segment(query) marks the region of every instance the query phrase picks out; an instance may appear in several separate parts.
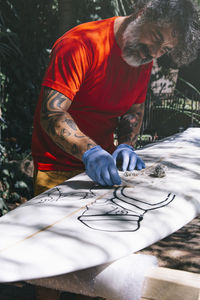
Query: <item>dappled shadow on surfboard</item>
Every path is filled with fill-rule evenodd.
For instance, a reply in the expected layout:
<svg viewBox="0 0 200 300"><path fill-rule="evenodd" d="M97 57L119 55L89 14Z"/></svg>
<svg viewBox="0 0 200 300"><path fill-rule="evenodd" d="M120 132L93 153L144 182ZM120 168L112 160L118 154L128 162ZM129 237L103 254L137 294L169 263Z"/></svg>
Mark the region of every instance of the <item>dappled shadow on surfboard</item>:
<svg viewBox="0 0 200 300"><path fill-rule="evenodd" d="M4 259L5 263L10 260L12 266L16 264L18 272L26 265L30 269L35 266L35 275L40 269L48 267L55 261L55 267L59 266L59 273L65 273L73 269L78 263L82 268L87 267L83 261L87 258L94 265L141 249L173 232L191 220L199 209L199 184L199 173L200 175L198 152L199 148L196 144L197 140L192 145L185 136L186 151L184 147L183 139L175 145L170 146L168 142L141 151L149 165L161 160L168 169L164 178L156 178L142 172L137 176L127 180L124 185L131 185L112 188L96 186L86 175L80 175L34 198L19 208L0 219L0 235L8 231L10 240L3 245L1 239L0 246L0 259L5 255ZM38 262L41 255L45 263ZM103 258L97 262L93 257ZM192 153L191 157L187 149L191 149ZM91 251L88 258L88 247Z"/></svg>
<svg viewBox="0 0 200 300"><path fill-rule="evenodd" d="M58 207L58 203L54 204L54 202L60 202L59 208L67 209L68 210L77 208L72 205L70 205L68 201L69 200L73 202L78 200L93 199L94 197L94 202L88 210L88 206L89 207L87 203L83 205L84 213L80 214L78 218L81 222L89 227L92 221L102 225L94 225L90 228L97 229L99 226L99 230L116 231L137 231L140 227L140 223L143 219L144 214L149 210L153 210L150 207L146 209L138 207L133 201L137 201L141 204L143 199L138 200L135 198L130 197L130 199L127 198L124 202L129 203L132 208L129 207L129 209L123 205L121 199L121 206L116 196L116 189L108 188L106 186L106 191L107 190L113 191L113 195L111 198L110 194L107 199L103 199L103 205L101 198L101 203L103 210L100 215L100 201L96 201L95 197L97 197L95 191L100 190L104 190L104 188L97 186L90 182L84 181L72 180L72 181L63 183L63 184L51 190L44 193L40 196L36 197L33 204L48 204L48 207ZM174 199L175 195L171 194L169 190L165 191L165 187L163 185L162 187L156 186L156 190L160 191L161 195L167 195L163 198L166 202L170 196ZM74 182L79 185L82 189L81 191L77 191L65 192L67 186L74 187ZM38 231L43 229L44 225L39 223L34 224L34 229L38 230ZM117 224L121 225L112 230L107 227L108 223ZM88 211L94 210L94 206L98 205L98 214L94 215L94 213L88 213ZM162 207L159 201L156 201L155 205L157 205L156 209ZM155 186L153 186L151 191L155 193ZM149 193L152 187L148 186ZM148 198L145 203L148 207ZM85 205L87 205L87 209L85 211ZM129 227L129 222L133 225ZM20 224L16 225L17 226L21 226ZM140 208L140 211L136 213ZM28 206L29 203L25 204ZM88 186L90 188L88 191ZM28 227L28 224L25 225ZM50 228L47 229L50 231ZM134 196L134 189L133 194Z"/></svg>
<svg viewBox="0 0 200 300"><path fill-rule="evenodd" d="M71 179L67 181L66 181L59 186L63 186L68 187L70 188L79 190L85 189L83 190L89 190L94 186L94 182L92 182L88 177L88 181L84 180L81 180Z"/></svg>
<svg viewBox="0 0 200 300"><path fill-rule="evenodd" d="M111 190L114 188L109 186L103 187L99 185L94 183L94 182L89 179L88 181L84 180L78 180L70 179L69 181L65 181L65 182L59 185L60 186L68 187L73 189L82 190L106 190Z"/></svg>
<svg viewBox="0 0 200 300"><path fill-rule="evenodd" d="M27 279L37 278L40 273L44 274L43 276L49 276L48 272L45 274L44 267L51 270L51 274L55 272L53 265L59 265L59 274L65 273L76 268L87 267L81 263L85 260L84 251L81 250L89 247L91 253L99 253L103 257L103 261L109 261L109 252L105 249L103 243L101 246L95 244L95 241L86 239L83 234L77 236L77 232L66 232L63 227L63 231L53 228L49 232L50 239L45 238L41 235L39 241L36 237L32 237L31 244L29 239L24 240L16 244L10 245L5 250L5 256L1 250L0 256L4 255L1 261L1 269L5 272L9 274L13 272L18 275L23 269L23 274L26 273L20 280ZM75 241L75 244L80 245L75 247L66 247L66 243L62 243L63 240L58 240L59 236L65 237L70 245L70 240ZM7 250L12 251L11 254L7 256ZM14 279L8 279L8 281L17 281ZM29 275L29 271L31 268L31 275ZM54 257L54 262L50 259ZM55 238L55 242L53 242L53 238ZM25 248L27 252L23 252ZM18 253L16 258L15 253ZM73 255L75 251L77 254ZM80 250L80 256L78 254Z"/></svg>
<svg viewBox="0 0 200 300"><path fill-rule="evenodd" d="M200 179L199 156L197 157L188 158L189 154L188 155L188 156L180 154L177 154L177 156L174 155L173 161L172 159L164 159L161 161L162 165L167 167L168 168L176 170L189 177L195 179L199 180ZM155 163L155 157L154 157L151 155L146 155L145 153L145 162L151 164ZM184 163L187 162L187 165Z"/></svg>
<svg viewBox="0 0 200 300"><path fill-rule="evenodd" d="M29 225L28 223L24 224L16 224L14 228L21 227L25 226L27 231L29 227L34 229L34 232L25 237L23 241L27 240L27 241L31 238L36 238L40 233L41 237L40 243L45 243L45 247L53 249L51 243L49 244L50 239L43 241L42 238L43 233L48 231L49 238L56 236L60 236L80 242L83 246L85 244L96 247L95 243L93 244L92 240L85 240L85 235L78 235L76 231L71 230L69 231L67 227L67 222L61 218L62 226L55 226L59 224L59 220L57 220L51 224L48 224L46 227L38 221L35 221L34 225ZM60 188L56 188L54 191L54 195L57 203L59 197L66 201L67 208L70 208L67 204L68 200L66 199L67 193L62 192L61 187L65 190L62 184ZM114 205L120 207L119 203L117 203L119 196L116 195L116 189L109 189L114 191L113 197L110 199L110 194L107 200L113 200L112 201ZM140 208L136 204L135 209L140 211L139 218L135 211L136 219L141 219L143 214L148 210L144 208ZM118 231L127 231L127 223L125 227L124 226L125 223L123 223ZM94 195L96 190L103 190L101 187L97 187L91 192L95 199L96 199ZM57 207L58 204L54 205L50 197L51 207ZM132 204L127 202L127 196L126 200L123 205L127 205L131 206ZM121 210L128 211L128 207L122 207L121 205ZM40 203L46 210L46 203ZM31 209L35 209L37 205L33 204ZM134 224L134 228L130 229L133 231L136 229ZM63 250L61 247L60 252L61 250L60 256ZM162 203L157 203L161 206L162 206ZM104 251L103 245L101 251ZM61 208L65 208L64 204ZM52 193L49 194L52 196ZM169 201L173 200L173 198ZM129 201L131 201L131 197ZM168 201L168 199L165 200ZM37 213L36 216L37 219ZM84 208L85 210L85 205Z"/></svg>
<svg viewBox="0 0 200 300"><path fill-rule="evenodd" d="M161 148L172 147L176 146L178 144L189 145L198 147L200 144L200 137L197 135L199 134L198 132L199 128L188 128L187 130L181 133L174 134L173 136L167 137L150 144L144 146L143 149L151 148L155 147L160 146Z"/></svg>
<svg viewBox="0 0 200 300"><path fill-rule="evenodd" d="M83 199L94 198L94 201L86 205L86 210L83 206L84 211L78 218L82 223L92 229L114 232L122 232L135 231L140 228L140 224L144 217L144 214L151 210L160 208L165 206L169 204L176 196L168 192L164 192L160 189L156 190L160 191L160 196L155 194L155 188L151 190L153 190L157 200L153 199L154 203L150 204L148 197L142 196L141 200L125 195L121 195L121 199L116 195L121 188L109 188L111 189L104 188L94 185L93 189L87 191L82 189L81 193L74 190L74 192L64 192L66 187L67 186L61 185L55 189L59 191L60 197L59 201L66 200L67 205L67 198L69 198L72 200L74 196L76 201ZM95 198L97 190L104 191L105 189L108 193L109 189L111 193L96 200ZM50 196L50 201L52 204L52 190ZM159 197L164 200L159 201ZM55 197L55 198L57 202L57 197ZM63 192L61 191L63 187ZM122 199L122 197L127 199ZM133 194L134 196L134 189ZM46 200L47 203L47 197Z"/></svg>

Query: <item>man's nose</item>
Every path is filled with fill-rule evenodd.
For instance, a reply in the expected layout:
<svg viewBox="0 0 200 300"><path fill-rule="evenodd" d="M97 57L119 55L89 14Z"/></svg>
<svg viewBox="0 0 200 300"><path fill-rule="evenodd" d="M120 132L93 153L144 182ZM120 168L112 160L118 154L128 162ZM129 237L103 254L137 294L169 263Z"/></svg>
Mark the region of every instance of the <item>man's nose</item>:
<svg viewBox="0 0 200 300"><path fill-rule="evenodd" d="M160 45L153 45L149 47L149 49L150 55L154 58L159 58L162 54L161 48Z"/></svg>

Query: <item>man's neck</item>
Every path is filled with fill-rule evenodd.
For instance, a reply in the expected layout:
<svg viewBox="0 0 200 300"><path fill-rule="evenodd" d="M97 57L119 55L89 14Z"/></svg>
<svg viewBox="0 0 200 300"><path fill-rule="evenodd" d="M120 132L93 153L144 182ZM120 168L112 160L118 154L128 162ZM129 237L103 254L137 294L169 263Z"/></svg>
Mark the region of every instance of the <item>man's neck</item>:
<svg viewBox="0 0 200 300"><path fill-rule="evenodd" d="M119 47L122 48L123 40L123 34L125 30L131 21L133 21L134 17L135 16L131 15L129 16L122 16L115 19L114 28L114 33L116 41Z"/></svg>

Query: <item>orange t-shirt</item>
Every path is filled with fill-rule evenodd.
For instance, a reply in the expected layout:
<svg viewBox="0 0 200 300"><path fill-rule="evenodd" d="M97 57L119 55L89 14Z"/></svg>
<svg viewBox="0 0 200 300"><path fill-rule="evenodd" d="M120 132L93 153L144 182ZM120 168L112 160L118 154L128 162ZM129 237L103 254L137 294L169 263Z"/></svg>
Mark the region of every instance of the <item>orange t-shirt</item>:
<svg viewBox="0 0 200 300"><path fill-rule="evenodd" d="M58 39L53 47L49 65L45 74L42 85L53 89L63 94L72 100L69 112L79 127L81 131L110 153L114 150L113 137L113 133L116 128L118 117L126 113L129 108L135 103L141 103L145 101L148 84L152 67L152 63L135 68L125 63L121 57L121 51L115 40L114 33L114 22L116 17L104 20L91 22L82 24L65 33L60 39ZM83 163L79 160L61 150L45 132L41 127L40 122L40 113L42 98L42 89L41 91L34 119L34 127L32 141L32 151L35 167L40 170L56 170L65 171L84 168Z"/></svg>

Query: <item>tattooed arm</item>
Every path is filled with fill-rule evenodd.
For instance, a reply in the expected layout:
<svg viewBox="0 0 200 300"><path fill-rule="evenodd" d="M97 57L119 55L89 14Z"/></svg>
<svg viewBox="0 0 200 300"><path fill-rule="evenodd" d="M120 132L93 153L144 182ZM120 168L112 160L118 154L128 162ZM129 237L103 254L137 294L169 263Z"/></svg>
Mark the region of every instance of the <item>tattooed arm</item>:
<svg viewBox="0 0 200 300"><path fill-rule="evenodd" d="M68 112L68 110L71 104L71 100L62 94L52 89L45 87L44 89L42 106L40 119L42 127L45 131L51 138L62 150L74 156L79 159L83 159L82 158L83 153L96 145L96 143L88 137L82 132L80 130L71 116Z"/></svg>
<svg viewBox="0 0 200 300"><path fill-rule="evenodd" d="M145 164L141 158L136 154L133 147L135 144L141 128L144 112L144 104L133 104L126 114L121 117L118 126L117 130L118 142L119 144L115 150L112 155L115 163L120 162L122 171L131 171L135 169L140 170L145 169Z"/></svg>
<svg viewBox="0 0 200 300"><path fill-rule="evenodd" d="M137 140L139 134L143 119L144 113L144 103L140 104L133 104L126 114L121 117L118 126L117 131L118 143L121 144L127 144L133 146L134 146Z"/></svg>

